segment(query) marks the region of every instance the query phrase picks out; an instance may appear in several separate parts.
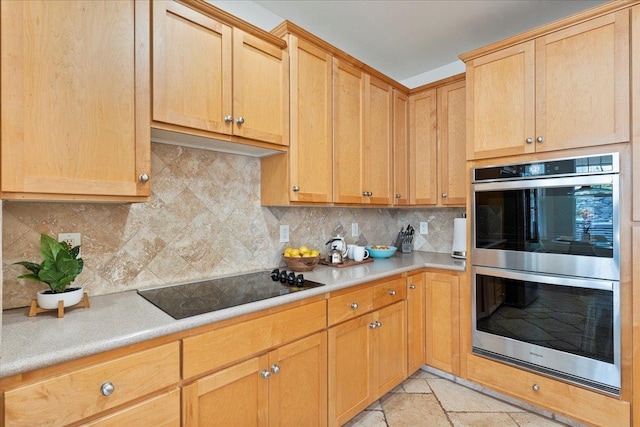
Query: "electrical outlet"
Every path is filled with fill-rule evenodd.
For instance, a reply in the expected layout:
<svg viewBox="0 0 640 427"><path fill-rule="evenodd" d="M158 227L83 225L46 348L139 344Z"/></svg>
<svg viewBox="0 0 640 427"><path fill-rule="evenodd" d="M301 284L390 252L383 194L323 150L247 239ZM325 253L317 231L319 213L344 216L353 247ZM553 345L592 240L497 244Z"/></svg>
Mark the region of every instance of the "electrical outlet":
<svg viewBox="0 0 640 427"><path fill-rule="evenodd" d="M81 244L81 233L58 233L58 241L61 242L65 242L69 248L70 249Z"/></svg>
<svg viewBox="0 0 640 427"><path fill-rule="evenodd" d="M284 243L289 242L289 226L287 225L280 225L280 243Z"/></svg>
<svg viewBox="0 0 640 427"><path fill-rule="evenodd" d="M352 237L358 237L359 235L359 228L358 223L352 223L351 226L352 230L351 235L352 233Z"/></svg>
<svg viewBox="0 0 640 427"><path fill-rule="evenodd" d="M428 233L428 222L420 222L420 234L427 235Z"/></svg>

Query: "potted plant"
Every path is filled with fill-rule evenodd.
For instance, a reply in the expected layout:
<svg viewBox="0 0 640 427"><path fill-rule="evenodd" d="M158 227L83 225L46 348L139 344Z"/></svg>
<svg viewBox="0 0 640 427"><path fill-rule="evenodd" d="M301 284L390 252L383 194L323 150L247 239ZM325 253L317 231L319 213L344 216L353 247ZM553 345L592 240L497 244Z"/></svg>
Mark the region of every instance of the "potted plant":
<svg viewBox="0 0 640 427"><path fill-rule="evenodd" d="M43 260L41 264L25 261L15 263L23 266L32 273L18 276L19 279L27 279L46 283L50 289L37 292L37 303L40 308L49 309L55 309L58 305L58 301L62 300L65 308L79 303L83 296L83 287L68 287L82 271L84 263L79 256L80 246L69 248L66 243L58 241L45 234L41 234L40 249Z"/></svg>

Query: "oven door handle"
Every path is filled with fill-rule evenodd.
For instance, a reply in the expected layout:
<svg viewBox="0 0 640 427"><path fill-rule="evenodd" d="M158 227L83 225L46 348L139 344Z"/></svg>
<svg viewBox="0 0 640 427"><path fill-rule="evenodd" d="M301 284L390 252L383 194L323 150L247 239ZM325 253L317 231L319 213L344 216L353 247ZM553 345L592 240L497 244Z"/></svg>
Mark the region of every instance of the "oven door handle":
<svg viewBox="0 0 640 427"><path fill-rule="evenodd" d="M544 284L557 285L580 288L610 291L616 291L619 286L619 282L615 281L573 277L551 275L502 269L489 267L473 266L473 274L479 274L489 276L540 283Z"/></svg>
<svg viewBox="0 0 640 427"><path fill-rule="evenodd" d="M485 182L477 182L472 184L474 192L485 191L516 190L520 189L547 188L570 186L600 185L613 184L615 179L618 179L619 174L599 174L597 175L592 175L565 177L560 177L538 178L533 179L525 178L512 179L503 181Z"/></svg>

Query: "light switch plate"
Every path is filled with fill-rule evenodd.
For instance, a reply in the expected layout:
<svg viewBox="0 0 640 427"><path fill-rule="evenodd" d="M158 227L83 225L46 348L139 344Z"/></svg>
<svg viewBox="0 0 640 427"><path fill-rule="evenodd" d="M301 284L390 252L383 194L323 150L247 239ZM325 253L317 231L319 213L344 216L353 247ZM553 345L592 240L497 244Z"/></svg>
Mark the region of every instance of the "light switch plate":
<svg viewBox="0 0 640 427"><path fill-rule="evenodd" d="M428 233L428 222L420 222L420 234L427 235Z"/></svg>
<svg viewBox="0 0 640 427"><path fill-rule="evenodd" d="M359 235L359 228L358 223L352 223L352 237L358 237Z"/></svg>
<svg viewBox="0 0 640 427"><path fill-rule="evenodd" d="M289 226L287 225L280 225L280 243L284 243L289 242Z"/></svg>

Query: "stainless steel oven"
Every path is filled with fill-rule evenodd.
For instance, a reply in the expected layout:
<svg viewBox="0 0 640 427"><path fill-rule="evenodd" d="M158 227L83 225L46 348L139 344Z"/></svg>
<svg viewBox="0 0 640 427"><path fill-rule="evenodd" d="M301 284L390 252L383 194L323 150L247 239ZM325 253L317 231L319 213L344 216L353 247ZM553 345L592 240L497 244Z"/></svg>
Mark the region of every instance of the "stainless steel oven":
<svg viewBox="0 0 640 427"><path fill-rule="evenodd" d="M603 155L494 166L474 169L472 196L472 241L471 254L473 290L473 326L472 347L474 353L614 394L620 393L619 210L619 159L617 153Z"/></svg>

